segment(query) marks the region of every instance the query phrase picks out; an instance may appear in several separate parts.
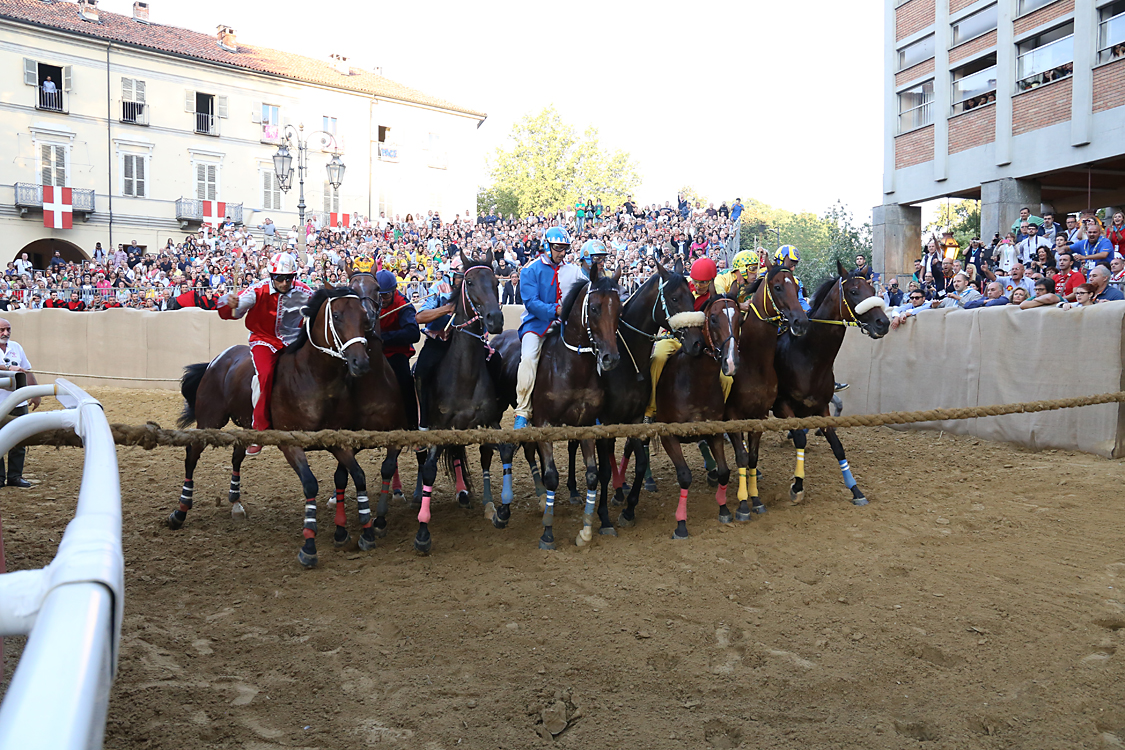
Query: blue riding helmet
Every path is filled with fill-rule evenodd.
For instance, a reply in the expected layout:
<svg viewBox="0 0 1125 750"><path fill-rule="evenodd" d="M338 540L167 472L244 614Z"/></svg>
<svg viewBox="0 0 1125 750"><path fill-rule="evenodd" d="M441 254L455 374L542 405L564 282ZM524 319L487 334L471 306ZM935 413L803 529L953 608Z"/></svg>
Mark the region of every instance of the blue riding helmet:
<svg viewBox="0 0 1125 750"><path fill-rule="evenodd" d="M587 260L592 257L607 256L608 252L604 243L600 240L592 239L584 243L581 250L581 258Z"/></svg>
<svg viewBox="0 0 1125 750"><path fill-rule="evenodd" d="M397 279L392 272L385 270L381 270L376 274L376 278L379 288L379 293L387 293L394 292L397 288Z"/></svg>
<svg viewBox="0 0 1125 750"><path fill-rule="evenodd" d="M783 245L776 250L774 254L774 259L776 263L781 263L787 260L792 260L796 262L800 262L800 258L798 250L794 245Z"/></svg>
<svg viewBox="0 0 1125 750"><path fill-rule="evenodd" d="M543 243L546 245L552 245L559 244L568 246L572 243L569 235L565 228L556 226L548 229L544 236Z"/></svg>

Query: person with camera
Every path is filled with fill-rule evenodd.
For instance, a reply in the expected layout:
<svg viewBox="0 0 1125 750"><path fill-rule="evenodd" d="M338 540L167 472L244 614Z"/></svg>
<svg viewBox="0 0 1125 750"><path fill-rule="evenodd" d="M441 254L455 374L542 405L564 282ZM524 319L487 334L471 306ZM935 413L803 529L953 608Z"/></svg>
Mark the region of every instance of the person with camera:
<svg viewBox="0 0 1125 750"><path fill-rule="evenodd" d="M25 352L17 342L11 340L11 324L8 320L0 318L0 374L15 376L18 373L26 373L27 385L37 385L36 380ZM3 456L0 456L0 487L5 486L27 489L33 485L22 477L27 447L17 446L8 451L6 467ZM22 403L11 411L13 418L28 414L29 404L32 411L40 406L41 398L37 397ZM4 388L0 390L10 394L15 388Z"/></svg>

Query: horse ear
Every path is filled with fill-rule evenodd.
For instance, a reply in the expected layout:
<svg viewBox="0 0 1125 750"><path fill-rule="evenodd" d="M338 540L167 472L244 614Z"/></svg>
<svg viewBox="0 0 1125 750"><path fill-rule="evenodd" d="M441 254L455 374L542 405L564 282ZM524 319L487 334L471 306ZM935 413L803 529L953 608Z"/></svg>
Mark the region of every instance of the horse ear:
<svg viewBox="0 0 1125 750"><path fill-rule="evenodd" d="M837 271L840 278L846 279L849 275L849 272L838 258L836 262L837 267Z"/></svg>
<svg viewBox="0 0 1125 750"><path fill-rule="evenodd" d="M494 254L491 248L486 251L485 257L485 261L489 266L493 266L495 259Z"/></svg>
<svg viewBox="0 0 1125 750"><path fill-rule="evenodd" d="M674 271L678 274L683 275L685 271L684 266L684 262L682 257L677 256L674 263Z"/></svg>
<svg viewBox="0 0 1125 750"><path fill-rule="evenodd" d="M621 264L619 264L615 273L612 278L613 283L616 287L618 285L623 271L624 266Z"/></svg>
<svg viewBox="0 0 1125 750"><path fill-rule="evenodd" d="M459 253L462 264L462 273L469 268L471 261L464 254L463 250L459 250Z"/></svg>
<svg viewBox="0 0 1125 750"><path fill-rule="evenodd" d="M601 277L601 271L599 266L596 264L591 267L589 279L591 284Z"/></svg>
<svg viewBox="0 0 1125 750"><path fill-rule="evenodd" d="M668 276L668 272L665 268L661 263L659 259L656 259L655 262L658 273L662 280L666 280Z"/></svg>

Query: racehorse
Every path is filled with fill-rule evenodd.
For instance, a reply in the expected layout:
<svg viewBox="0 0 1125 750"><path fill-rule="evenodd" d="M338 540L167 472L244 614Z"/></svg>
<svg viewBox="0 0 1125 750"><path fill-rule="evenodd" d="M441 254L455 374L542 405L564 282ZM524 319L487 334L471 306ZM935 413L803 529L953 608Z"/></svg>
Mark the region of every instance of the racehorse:
<svg viewBox="0 0 1125 750"><path fill-rule="evenodd" d="M889 322L885 312L885 303L868 280L861 276L851 275L838 260L837 267L838 276L825 281L815 292L810 305L812 312L809 319L815 324L807 335L800 339L786 333L777 339L775 365L779 380L779 390L773 409L777 417L828 416L834 389L833 364L841 346L848 326L855 326L874 339L879 339L889 331ZM839 463L845 484L852 493L853 505L866 505L868 501L859 488L850 470L843 447L834 428L826 428L822 431ZM796 468L790 492L791 502L798 503L804 499L804 453L807 442L806 430L796 430L793 434L797 452Z"/></svg>
<svg viewBox="0 0 1125 750"><path fill-rule="evenodd" d="M779 330L788 329L794 338L805 336L809 327L808 317L801 306L796 282L791 271L767 259L767 273L757 284L741 327L738 345L743 364L734 377L734 383L725 410L725 420L758 419L767 418L778 394L778 377L773 365ZM734 517L741 522L751 519L751 501L753 512L762 513L766 510L758 497L757 470L761 433L752 433L744 437L742 433L727 433L733 444L739 471L738 506ZM749 491L746 485L749 473Z"/></svg>
<svg viewBox="0 0 1125 750"><path fill-rule="evenodd" d="M488 250L482 260L473 260L461 253L462 269L457 275L452 291L455 308L450 324L449 344L428 340L423 347L436 346L446 348L438 367L434 367L432 375L417 380L420 402L428 428L461 430L482 427L498 428L505 406L499 390L499 363L488 335L503 332L504 321L498 294L498 284L493 268L493 254ZM447 467L458 479L458 501L465 508L470 504L470 489L465 446L437 446L430 448L420 472L422 491L419 524L413 547L420 553L427 555L433 546L429 526L433 485L436 479L438 459L444 454ZM511 465L514 446L506 443L499 446L503 466L502 517L493 508L489 473L496 445L480 444L484 489L482 498L486 515L500 528L507 524L508 507L513 499Z"/></svg>
<svg viewBox="0 0 1125 750"><path fill-rule="evenodd" d="M574 286L560 305L560 326L547 330L543 342L532 399L532 421L535 426L552 425L590 426L595 423L603 408L604 393L599 376L616 368L620 360L616 336L621 307L618 285L621 269L612 277L601 276L598 266L591 268L590 281ZM554 499L559 483L559 476L554 460L552 443L545 441L537 444L546 492L542 522L544 529L539 545L541 549L555 549L553 530ZM579 547L591 542L593 518L599 475L593 440L582 440L581 444L586 468L587 495L582 528L575 542ZM497 340L502 355L506 382L516 383L521 356L520 342L516 331L508 331ZM535 466L532 443L525 443L525 452L530 466ZM607 481L609 467L603 464Z"/></svg>
<svg viewBox="0 0 1125 750"><path fill-rule="evenodd" d="M375 404L362 404L354 386L357 380L372 370L367 350L369 319L357 296L349 288L327 288L316 291L303 311L306 322L298 338L281 353L275 373L271 412L273 427L283 430L366 429L373 425L372 413L391 414L390 422L401 421L401 404L397 404L399 420L394 420L395 400L379 399ZM194 421L200 428L221 428L229 419L246 428L252 421L251 383L254 373L248 346L230 347L210 363L188 366L181 385L186 404L178 424L185 427ZM304 542L297 556L303 566L316 566L316 498L320 487L309 467L303 448L283 445L282 452L301 480L305 498ZM351 449L330 447L330 451L356 482L362 532L359 548L367 551L375 546L375 532L367 498L365 476ZM202 449L201 445L187 448L186 477L179 506L168 518L169 527L180 529L192 504L192 475ZM337 504L335 543L339 548L349 542L342 502ZM238 506L239 468L245 450L235 448L230 500ZM399 449L391 448L383 465L384 479L393 471ZM369 391L361 397L371 399Z"/></svg>
<svg viewBox="0 0 1125 750"><path fill-rule="evenodd" d="M734 378L739 366L738 340L740 312L737 300L725 297L717 297L708 302L703 311L702 328L706 357L693 356L682 348L669 357L657 387L656 421L668 423L721 420L725 406L719 373ZM676 512L677 525L672 539L687 539L687 501L692 475L683 455L680 438L676 436L661 436L662 445L675 466L680 487L680 497ZM716 494L720 523L731 523L731 515L726 505L726 491L730 472L725 459L723 434L706 437L717 465L719 485Z"/></svg>

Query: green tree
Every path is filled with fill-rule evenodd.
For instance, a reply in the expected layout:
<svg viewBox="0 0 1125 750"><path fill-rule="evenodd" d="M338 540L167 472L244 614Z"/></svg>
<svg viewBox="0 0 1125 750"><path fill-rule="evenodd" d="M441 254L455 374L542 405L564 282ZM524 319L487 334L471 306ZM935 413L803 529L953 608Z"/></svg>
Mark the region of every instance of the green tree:
<svg viewBox="0 0 1125 750"><path fill-rule="evenodd" d="M935 235L940 239L943 232L946 228L950 228L956 240L962 249L968 248L970 241L975 237L979 237L981 224L980 209L980 202L975 200L968 199L955 202L946 202L939 204L936 218L923 228L923 237L926 242L931 235Z"/></svg>
<svg viewBox="0 0 1125 750"><path fill-rule="evenodd" d="M532 212L572 209L577 201L591 199L609 207L619 206L640 182L637 166L625 151L604 151L599 143L597 130L593 126L580 135L560 115L553 107L547 107L537 114L527 115L514 125L506 147L498 147L490 164L492 184L478 193L478 207L483 195L498 205L513 206L509 212L522 216Z"/></svg>
<svg viewBox="0 0 1125 750"><path fill-rule="evenodd" d="M518 200L510 192L494 187L478 187L477 198L477 209L478 213L482 212L487 215L494 213L505 215L519 215Z"/></svg>

